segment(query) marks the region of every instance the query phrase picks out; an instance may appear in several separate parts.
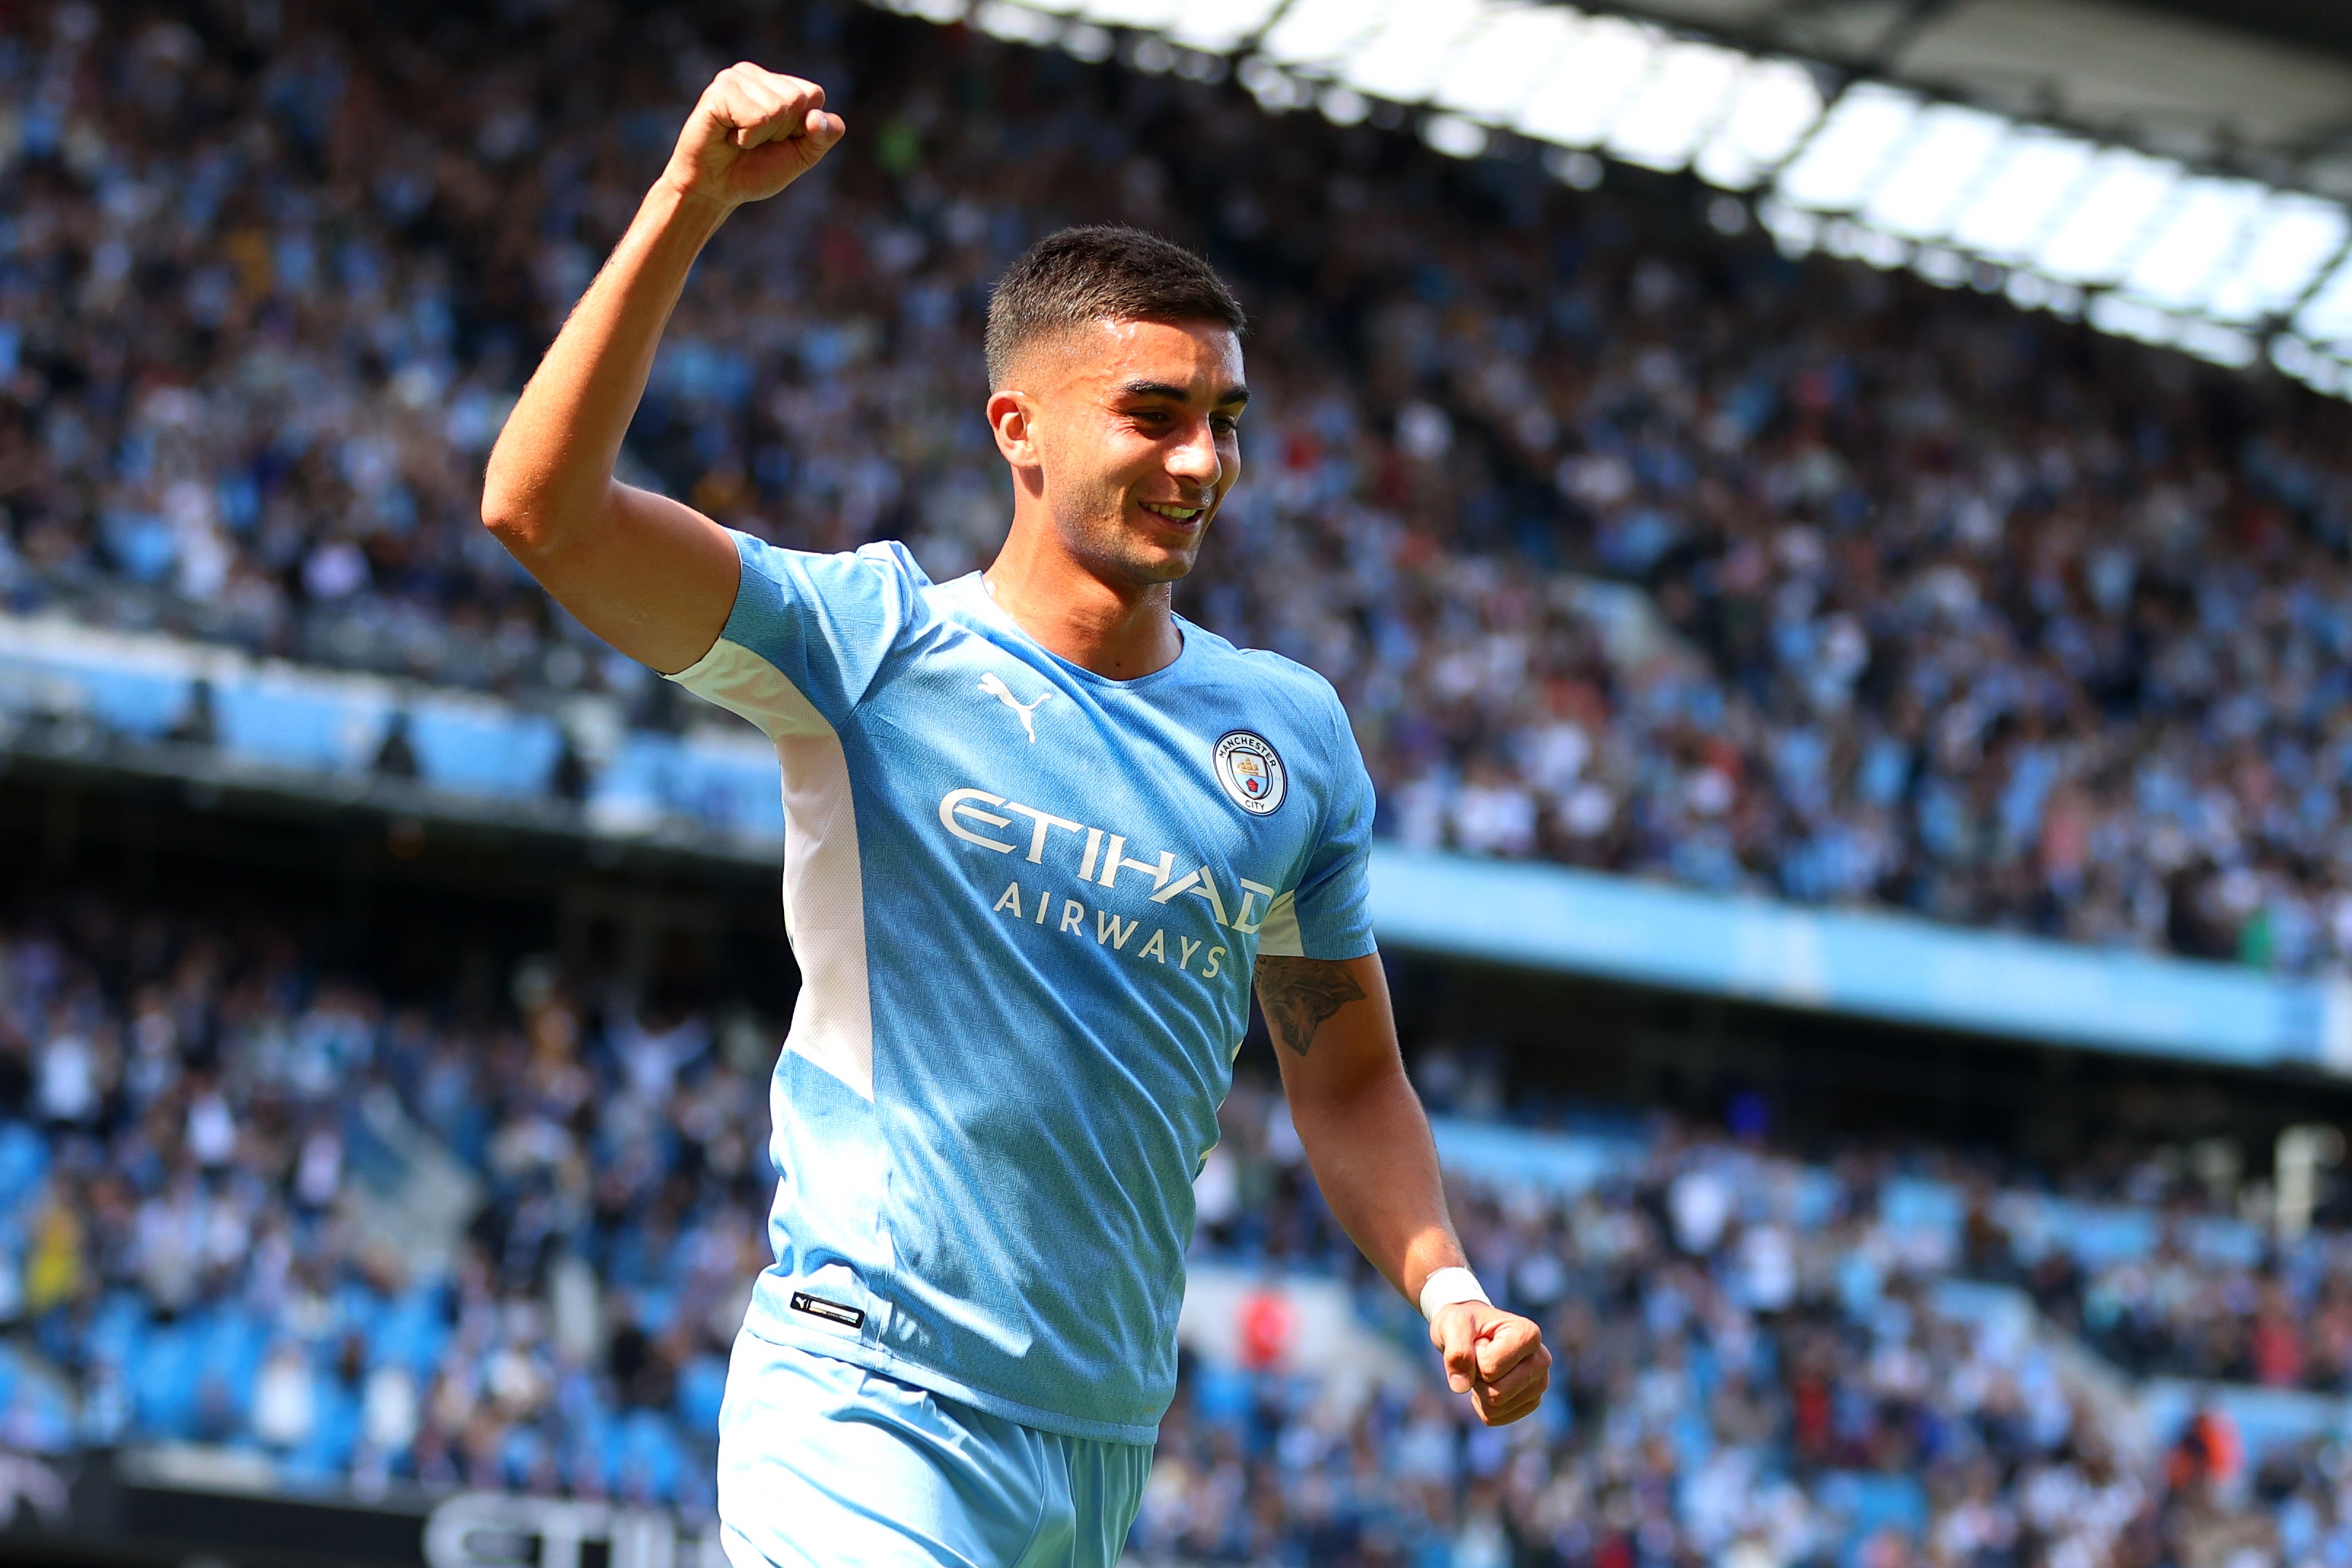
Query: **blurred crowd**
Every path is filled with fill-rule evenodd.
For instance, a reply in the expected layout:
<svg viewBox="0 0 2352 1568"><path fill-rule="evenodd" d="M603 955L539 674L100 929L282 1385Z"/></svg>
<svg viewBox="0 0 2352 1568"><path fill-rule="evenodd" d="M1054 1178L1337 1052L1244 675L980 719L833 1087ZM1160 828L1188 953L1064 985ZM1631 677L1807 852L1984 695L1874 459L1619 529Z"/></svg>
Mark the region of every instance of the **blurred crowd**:
<svg viewBox="0 0 2352 1568"><path fill-rule="evenodd" d="M675 1502L708 1512L724 1361L765 1252L765 1084L775 1037L741 1014L716 1032L703 1016L656 1004L587 1010L541 964L524 966L494 1027L388 1005L373 988L308 968L285 926L158 918L86 900L0 931L0 1314L18 1331L0 1363L0 1442L39 1450L121 1442L202 1441L270 1455L283 1481L348 1483L368 1493L398 1479Z"/></svg>
<svg viewBox="0 0 2352 1568"><path fill-rule="evenodd" d="M2352 1238L2335 1231L2274 1248L2167 1155L2147 1160L2085 1197L1990 1187L1983 1167L1927 1146L1852 1154L1826 1166L1776 1154L1761 1141L1651 1121L1586 1134L1587 1178L1546 1184L1506 1149L1450 1177L1466 1249L1497 1298L1544 1322L1557 1357L1552 1396L1538 1417L1507 1430L1483 1430L1429 1378L1394 1377L1352 1402L1305 1370L1328 1360L1328 1347L1285 1344L1280 1310L1245 1303L1241 1365L1193 1363L1167 1423L1134 1545L1148 1563L1487 1565L2068 1564L2232 1568L2352 1560L2352 1408L2256 1449L2225 1409L2188 1404L2177 1431L2151 1431L2113 1369L2084 1359L2065 1330L2086 1322L2080 1281L2095 1273L2088 1296L2147 1310L2130 1369L2352 1393L2330 1305L2352 1281ZM1203 1189L1201 1255L1356 1277L1365 1310L1420 1353L1419 1323L1351 1256L1301 1169L1297 1138L1271 1085L1239 1082ZM2252 1358L2222 1349L2269 1336L2295 1349ZM2123 1280L2137 1269L2165 1283L2139 1297ZM2160 1247L2134 1248L2134 1232L2163 1237Z"/></svg>
<svg viewBox="0 0 2352 1568"><path fill-rule="evenodd" d="M1782 258L1728 201L1637 175L1576 192L1526 158L1451 162L1398 131L1266 115L1213 63L1182 78L1025 49L831 1L635 13L604 4L362 12L293 0L137 12L72 0L10 11L0 34L0 601L546 700L604 693L643 723L685 723L675 692L599 646L523 580L476 522L478 468L520 380L634 209L701 83L739 55L786 64L829 85L852 137L782 201L740 214L698 268L658 362L624 467L737 526L813 549L903 536L937 577L985 563L1008 501L981 417L978 333L991 278L1035 235L1064 221L1121 218L1196 243L1234 278L1253 314L1248 471L1180 605L1214 629L1311 663L1344 693L1382 794L1382 829L1409 843L1459 847L2305 971L2352 959L2352 483L2336 406L1857 265Z"/></svg>
<svg viewBox="0 0 2352 1568"><path fill-rule="evenodd" d="M2352 1237L2328 1226L2281 1246L2160 1158L2086 1195L2037 1190L1927 1146L1800 1161L1763 1139L1628 1118L1542 1135L1574 1161L1480 1158L1477 1138L1532 1136L1473 1116L1435 1049L1416 1068L1445 1126L1465 1242L1488 1286L1544 1323L1559 1360L1545 1413L1507 1431L1478 1429L1440 1386L1416 1316L1356 1259L1322 1205L1273 1083L1245 1072L1222 1113L1225 1137L1202 1174L1196 1262L1264 1280L1230 1361L1188 1355L1133 1545L1149 1564L2341 1564L2352 1556L2352 1449L2330 1426L2259 1450L2215 1410L2148 1447L2123 1411L2131 1385L2078 1348L2136 1312L2129 1366L2351 1394L2342 1329ZM661 1502L707 1515L725 1354L764 1251L763 1081L775 1028L744 1013L576 993L549 962L520 963L501 995L395 1004L364 980L320 971L288 928L266 920L139 911L93 897L11 908L0 930L0 1446L41 1453L95 1444L199 1443L268 1463L278 1484L380 1492L413 1481ZM1342 1280L1391 1352L1349 1384L1286 1315L1285 1281Z"/></svg>

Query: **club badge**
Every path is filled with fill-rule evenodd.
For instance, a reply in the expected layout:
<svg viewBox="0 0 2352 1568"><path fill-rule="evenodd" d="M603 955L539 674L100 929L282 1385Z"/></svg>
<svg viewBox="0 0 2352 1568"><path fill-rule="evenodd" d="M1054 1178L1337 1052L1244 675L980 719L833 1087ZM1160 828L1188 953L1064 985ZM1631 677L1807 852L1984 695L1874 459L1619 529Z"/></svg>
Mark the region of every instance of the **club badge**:
<svg viewBox="0 0 2352 1568"><path fill-rule="evenodd" d="M1263 737L1250 731L1234 731L1224 735L1215 745L1213 764L1216 777L1229 797L1243 810L1255 816L1268 816L1279 808L1286 795L1286 768L1276 752Z"/></svg>

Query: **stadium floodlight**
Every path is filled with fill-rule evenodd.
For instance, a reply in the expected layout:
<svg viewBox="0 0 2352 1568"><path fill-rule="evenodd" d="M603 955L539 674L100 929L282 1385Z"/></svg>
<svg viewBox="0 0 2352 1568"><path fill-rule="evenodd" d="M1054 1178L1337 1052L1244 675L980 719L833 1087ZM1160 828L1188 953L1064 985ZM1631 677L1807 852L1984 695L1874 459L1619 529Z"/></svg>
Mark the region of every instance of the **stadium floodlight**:
<svg viewBox="0 0 2352 1568"><path fill-rule="evenodd" d="M1810 70L1793 61L1772 59L1753 60L1740 79L1728 110L1692 163L1697 175L1724 189L1747 190L1786 160L1820 119L1824 102Z"/></svg>
<svg viewBox="0 0 2352 1568"><path fill-rule="evenodd" d="M2243 325L2289 310L2352 237L2352 223L2340 205L2299 194L2273 192L2265 209L2250 224L2238 256L2215 278L2201 306L2207 315L2221 321Z"/></svg>
<svg viewBox="0 0 2352 1568"><path fill-rule="evenodd" d="M1676 42L1661 48L1653 72L1610 128L1603 142L1609 152L1625 161L1664 172L1684 169L1728 106L1747 58L1734 51L1701 43Z"/></svg>
<svg viewBox="0 0 2352 1568"><path fill-rule="evenodd" d="M1340 79L1362 93L1399 102L1416 103L1428 100L1464 38L1487 16L1487 0L1413 0L1391 10L1387 22L1355 51L1339 69Z"/></svg>
<svg viewBox="0 0 2352 1568"><path fill-rule="evenodd" d="M1917 117L1922 103L1916 94L1880 84L1865 83L1854 86L1842 95L1776 182L1777 193L1790 205L1821 212L1847 212L1861 206L1873 191Z"/></svg>
<svg viewBox="0 0 2352 1568"><path fill-rule="evenodd" d="M1171 28L1183 8L1182 0L1079 0L1076 10L1088 21L1103 26L1162 32Z"/></svg>
<svg viewBox="0 0 2352 1568"><path fill-rule="evenodd" d="M1822 220L1816 216L1769 196L1757 205L1757 217L1761 226L1774 237L1776 243L1784 255L1793 258L1810 254L1821 241Z"/></svg>
<svg viewBox="0 0 2352 1568"><path fill-rule="evenodd" d="M874 0L881 8L940 25L960 22L965 19L968 0Z"/></svg>
<svg viewBox="0 0 2352 1568"><path fill-rule="evenodd" d="M1568 47L1582 17L1565 6L1503 4L1489 6L1482 22L1466 36L1450 59L1431 95L1433 102L1446 110L1491 124L1505 123Z"/></svg>
<svg viewBox="0 0 2352 1568"><path fill-rule="evenodd" d="M1935 105L1921 112L1907 142L1864 205L1860 215L1866 223L1916 240L1943 237L1971 191L1991 165L2011 132L2011 122L1996 115L1952 105Z"/></svg>
<svg viewBox="0 0 2352 1568"><path fill-rule="evenodd" d="M2352 257L2347 258L2303 306L2294 318L2295 330L2314 343L2336 351L2352 344Z"/></svg>
<svg viewBox="0 0 2352 1568"><path fill-rule="evenodd" d="M2221 267L2236 253L2242 235L2263 208L2267 192L2251 180L2196 178L2183 182L2172 205L2124 278L2121 288L2134 297L2173 310L2191 310L2203 297Z"/></svg>
<svg viewBox="0 0 2352 1568"><path fill-rule="evenodd" d="M1476 122L1459 116L1440 113L1430 117L1422 127L1423 140L1434 150L1452 157L1465 159L1477 157L1486 152L1489 139L1487 130Z"/></svg>
<svg viewBox="0 0 2352 1568"><path fill-rule="evenodd" d="M1515 116L1517 129L1533 138L1563 146L1590 147L1600 142L1648 77L1665 37L1662 29L1612 16L1589 18Z"/></svg>
<svg viewBox="0 0 2352 1568"><path fill-rule="evenodd" d="M1059 37L1064 25L1058 17L1036 7L1012 0L983 0L971 13L972 25L991 36L1010 42L1039 46L1050 44Z"/></svg>
<svg viewBox="0 0 2352 1568"><path fill-rule="evenodd" d="M2103 293L2092 299L2085 315L2091 325L2101 331L2150 343L2170 345L2178 340L2179 323L2174 317L2152 305L2115 293Z"/></svg>
<svg viewBox="0 0 2352 1568"><path fill-rule="evenodd" d="M2261 347L2252 336L2231 327L2188 317L2179 325L2175 345L2185 353L2230 368L2243 369L2252 365L2261 356Z"/></svg>
<svg viewBox="0 0 2352 1568"><path fill-rule="evenodd" d="M2065 212L2035 248L2030 264L2049 277L2090 285L2118 279L2137 255L2154 221L2162 212L2186 172L2177 163L2113 147L2102 151Z"/></svg>
<svg viewBox="0 0 2352 1568"><path fill-rule="evenodd" d="M1416 0L1290 0L1258 42L1261 52L1294 71L1326 72L1372 37L1393 11L1412 8Z"/></svg>
<svg viewBox="0 0 2352 1568"><path fill-rule="evenodd" d="M2016 261L2030 254L2089 167L2098 149L2087 141L2035 127L2025 127L2011 136L1999 161L1964 205L1948 236L1960 247L1996 260Z"/></svg>

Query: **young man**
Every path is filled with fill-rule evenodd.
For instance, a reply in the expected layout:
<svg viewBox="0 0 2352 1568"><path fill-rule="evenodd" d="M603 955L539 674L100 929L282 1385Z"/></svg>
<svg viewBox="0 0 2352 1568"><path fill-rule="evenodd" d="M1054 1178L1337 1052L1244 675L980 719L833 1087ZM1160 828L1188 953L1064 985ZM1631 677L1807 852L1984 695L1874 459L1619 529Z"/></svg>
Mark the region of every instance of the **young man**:
<svg viewBox="0 0 2352 1568"><path fill-rule="evenodd" d="M987 574L936 586L896 543L830 557L774 549L611 476L662 331L698 250L735 205L776 195L844 134L814 84L738 64L702 95L667 170L528 386L489 461L484 521L563 605L613 645L761 726L777 743L787 811L783 909L804 984L773 1082L774 1247L736 1348L723 1419L719 1493L735 1564L1114 1564L1171 1389L1193 1179L1213 1143L1253 980L1274 1034L1295 1124L1331 1210L1385 1277L1423 1307L1452 1385L1491 1425L1534 1410L1550 1362L1533 1324L1488 1305L1449 1226L1426 1119L1402 1069L1382 973L1362 908L1371 790L1336 696L1319 677L1270 654L1244 651L1174 616L1171 599L1238 473L1242 311L1204 262L1131 229L1066 230L1034 247L999 282L988 321L989 419L1016 495L1008 541Z"/></svg>

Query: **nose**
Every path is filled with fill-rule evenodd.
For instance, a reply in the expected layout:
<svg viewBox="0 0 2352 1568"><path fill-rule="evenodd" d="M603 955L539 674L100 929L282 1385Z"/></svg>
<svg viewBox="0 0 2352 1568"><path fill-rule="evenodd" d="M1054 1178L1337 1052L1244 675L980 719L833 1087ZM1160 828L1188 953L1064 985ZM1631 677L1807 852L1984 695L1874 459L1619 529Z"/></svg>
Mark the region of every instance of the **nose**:
<svg viewBox="0 0 2352 1568"><path fill-rule="evenodd" d="M1181 439L1171 443L1165 465L1170 475L1186 485L1205 490L1213 489L1222 477L1222 462L1216 448L1214 434L1206 419L1192 423Z"/></svg>

